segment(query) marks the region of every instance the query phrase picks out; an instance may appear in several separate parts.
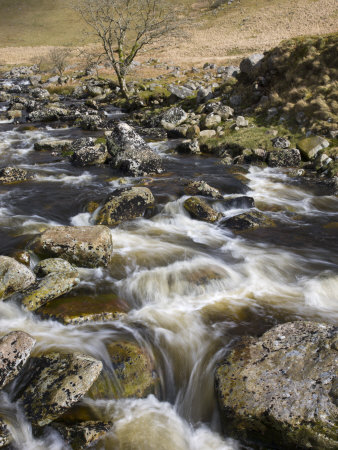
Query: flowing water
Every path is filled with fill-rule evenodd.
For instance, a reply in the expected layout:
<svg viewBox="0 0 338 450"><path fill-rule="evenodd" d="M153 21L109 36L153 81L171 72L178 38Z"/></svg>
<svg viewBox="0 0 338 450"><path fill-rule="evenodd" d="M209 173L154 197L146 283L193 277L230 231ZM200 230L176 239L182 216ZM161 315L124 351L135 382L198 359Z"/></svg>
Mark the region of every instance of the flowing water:
<svg viewBox="0 0 338 450"><path fill-rule="evenodd" d="M113 264L107 269L80 269L81 283L76 289L94 297L113 291L126 301L132 309L124 320L111 322L66 326L51 320L42 320L12 303L0 302L0 336L16 329L26 331L37 339L34 354L49 351L81 351L100 359L112 370L106 347L106 343L127 338L135 340L153 355L161 383L160 393L145 399L109 399L83 401L101 419L114 421L113 432L97 445L96 449L168 450L239 449L245 447L239 442L222 436L213 385L214 368L238 337L246 334L259 335L275 324L289 320L308 319L333 323L338 317L338 280L336 260L338 245L336 234L338 200L323 187L315 186L287 176L286 172L278 169L252 167L247 171L229 169L217 164L217 160L211 157L189 157L172 154L170 142L150 144L164 157L165 173L158 177L124 178L124 186L142 183L151 188L156 200L156 210L152 216L131 221L111 230L114 244ZM14 165L35 171L35 179L24 183L0 187L0 254L10 255L17 249L24 249L34 236L50 225L94 225L96 211L88 214L87 206L90 201L101 201L119 185L120 174L108 167L80 169L50 153L33 151L33 143L44 138L69 138L92 135L74 128L55 128L46 125L30 131L5 120L0 126L0 151L2 166ZM236 235L225 228L191 219L183 208L182 179L202 179L221 190L225 197L232 195L251 195L262 210L274 220L276 226ZM12 390L0 393L0 412L10 424L16 448L27 450L59 450L67 447L56 432L49 429L39 438L34 437L30 425L25 419L19 404L13 401ZM213 206L229 217L244 210L227 210L219 199Z"/></svg>

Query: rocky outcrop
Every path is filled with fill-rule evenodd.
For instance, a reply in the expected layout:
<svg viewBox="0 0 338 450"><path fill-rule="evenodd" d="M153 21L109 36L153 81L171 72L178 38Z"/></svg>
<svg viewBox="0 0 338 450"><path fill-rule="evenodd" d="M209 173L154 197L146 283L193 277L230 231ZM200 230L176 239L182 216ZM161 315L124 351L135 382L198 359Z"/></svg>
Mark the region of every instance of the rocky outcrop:
<svg viewBox="0 0 338 450"><path fill-rule="evenodd" d="M281 150L273 150L268 153L267 162L270 167L293 167L298 166L301 162L301 155L298 149L285 149Z"/></svg>
<svg viewBox="0 0 338 450"><path fill-rule="evenodd" d="M23 169L16 167L11 167L10 166L0 169L0 184L10 184L25 181L30 178L27 171Z"/></svg>
<svg viewBox="0 0 338 450"><path fill-rule="evenodd" d="M83 226L76 227L64 226L52 227L47 230L34 242L33 247L35 252L43 257L60 257L78 266L87 267L95 267L106 266L110 263L113 248L112 237L109 228L102 226L95 226L91 227Z"/></svg>
<svg viewBox="0 0 338 450"><path fill-rule="evenodd" d="M249 229L253 229L264 226L272 226L273 224L272 220L259 211L249 211L223 220L220 225L231 229L235 231L240 231Z"/></svg>
<svg viewBox="0 0 338 450"><path fill-rule="evenodd" d="M144 187L134 187L130 188L124 188L118 189L108 196L103 207L101 209L98 214L97 221L98 224L104 224L112 226L115 226L122 222L143 216L147 208L153 206L155 202L154 198L150 190Z"/></svg>
<svg viewBox="0 0 338 450"><path fill-rule="evenodd" d="M218 212L211 207L203 200L197 197L191 197L184 201L184 206L185 210L189 213L192 218L212 223L217 221L223 216Z"/></svg>
<svg viewBox="0 0 338 450"><path fill-rule="evenodd" d="M114 128L111 134L107 139L107 148L109 153L112 157L112 166L121 170L124 172L133 176L140 176L153 173L162 173L162 162L161 157L152 150L146 143L142 137L135 132L135 130L126 123L120 122Z"/></svg>
<svg viewBox="0 0 338 450"><path fill-rule="evenodd" d="M75 151L70 157L70 161L76 166L83 167L93 165L103 164L107 161L108 153L105 145L98 145L92 146L86 146L80 149Z"/></svg>
<svg viewBox="0 0 338 450"><path fill-rule="evenodd" d="M202 181L190 181L186 184L184 188L184 192L186 195L190 195L194 196L199 195L213 198L214 199L223 199L223 197L219 190L209 185L204 181L200 180Z"/></svg>
<svg viewBox="0 0 338 450"><path fill-rule="evenodd" d="M221 412L223 425L226 431L242 439L256 439L275 448L294 448L335 449L338 445L337 432L338 418L336 357L337 359L337 328L329 325L311 322L298 321L279 325L268 331L259 338L243 338L216 370L216 391Z"/></svg>
<svg viewBox="0 0 338 450"><path fill-rule="evenodd" d="M23 404L26 415L34 425L43 426L47 425L59 417L69 408L80 400L90 388L99 375L102 369L102 363L90 356L79 354L67 354L51 353L33 359L26 381L27 385L20 397Z"/></svg>
<svg viewBox="0 0 338 450"><path fill-rule="evenodd" d="M4 387L17 376L28 359L36 342L35 339L25 332L19 331L14 331L0 338L0 390ZM1 438L1 430L0 432L0 440Z"/></svg>
<svg viewBox="0 0 338 450"><path fill-rule="evenodd" d="M0 299L6 298L16 292L23 290L27 288L35 282L36 278L32 271L24 265L18 262L13 258L5 256L0 256Z"/></svg>
<svg viewBox="0 0 338 450"><path fill-rule="evenodd" d="M61 435L66 442L70 445L73 450L81 450L85 448L90 447L96 442L103 437L112 429L113 423L111 422L90 421L86 421L78 424L70 425L66 425L61 423L57 423L53 424L53 428L55 428Z"/></svg>

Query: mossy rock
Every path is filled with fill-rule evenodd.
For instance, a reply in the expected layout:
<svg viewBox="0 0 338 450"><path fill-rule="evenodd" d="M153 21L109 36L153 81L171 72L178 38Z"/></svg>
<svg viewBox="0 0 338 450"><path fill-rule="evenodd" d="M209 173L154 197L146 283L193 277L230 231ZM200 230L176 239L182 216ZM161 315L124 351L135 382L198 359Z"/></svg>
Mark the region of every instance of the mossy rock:
<svg viewBox="0 0 338 450"><path fill-rule="evenodd" d="M120 398L145 398L150 394L154 394L158 391L159 383L159 379L155 369L154 362L145 348L140 347L135 343L123 341L124 342L115 342L108 345L107 349L109 353L114 371L114 380L107 371L103 372L87 394L94 399L111 397Z"/></svg>
<svg viewBox="0 0 338 450"><path fill-rule="evenodd" d="M193 218L207 222L213 223L220 219L223 216L211 207L203 200L197 197L189 197L184 203L184 207L191 216Z"/></svg>
<svg viewBox="0 0 338 450"><path fill-rule="evenodd" d="M77 324L96 321L105 321L118 320L125 316L129 309L127 304L115 294L104 294L96 297L84 296L64 296L48 303L48 304L40 308L37 312L42 318L50 319L54 319L65 324Z"/></svg>
<svg viewBox="0 0 338 450"><path fill-rule="evenodd" d="M302 155L305 160L313 160L317 155L319 151L329 146L329 142L325 139L319 136L313 136L311 137L305 138L301 140L297 143L297 147L298 147Z"/></svg>

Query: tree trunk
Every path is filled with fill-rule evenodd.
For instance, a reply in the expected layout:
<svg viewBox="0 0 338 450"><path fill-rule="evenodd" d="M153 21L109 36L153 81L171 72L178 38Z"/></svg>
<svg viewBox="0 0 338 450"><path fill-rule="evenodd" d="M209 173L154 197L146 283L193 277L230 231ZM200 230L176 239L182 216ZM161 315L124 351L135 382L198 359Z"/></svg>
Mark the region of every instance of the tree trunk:
<svg viewBox="0 0 338 450"><path fill-rule="evenodd" d="M129 100L129 95L128 88L126 82L125 77L123 74L119 73L117 73L118 80L120 89L123 96L125 98L128 100Z"/></svg>

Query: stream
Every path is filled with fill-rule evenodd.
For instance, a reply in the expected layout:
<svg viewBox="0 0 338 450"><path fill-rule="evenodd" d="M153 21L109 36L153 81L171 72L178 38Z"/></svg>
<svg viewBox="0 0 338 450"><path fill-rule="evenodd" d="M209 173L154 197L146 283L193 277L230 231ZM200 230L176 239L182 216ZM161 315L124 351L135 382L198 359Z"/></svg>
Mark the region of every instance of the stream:
<svg viewBox="0 0 338 450"><path fill-rule="evenodd" d="M1 121L0 126L0 144L1 166L15 165L34 172L34 179L18 184L0 186L0 255L12 255L15 250L23 250L32 239L49 225L93 225L97 212L87 213L87 205L93 201L102 203L108 194L118 187L123 176L123 186L142 185L150 188L156 200L154 215L127 222L111 229L114 246L113 262L107 269L79 269L81 283L72 291L72 295L86 294L94 298L113 292L126 301L131 309L125 319L66 326L52 320L44 320L10 302L0 302L0 336L18 329L27 332L37 340L33 354L50 351L81 351L103 361L114 376L106 346L108 342L131 339L147 349L154 359L160 379L159 392L144 399L117 399L83 400L100 418L114 422L113 432L95 445L95 449L162 450L234 450L248 448L238 441L222 436L214 389L214 372L216 366L239 337L245 335L259 335L276 324L301 319L334 323L338 317L337 233L338 201L324 186L289 177L286 170L254 167L223 167L215 157L177 155L172 150L173 142L152 142L150 146L163 156L165 172L161 175L138 178L125 177L108 166L83 168L74 167L66 159L33 149L34 143L46 138L63 139L100 135L75 128L54 128L52 123L29 131L10 121ZM180 183L181 178L205 181L220 190L224 197L246 194L253 197L257 206L274 221L275 226L238 234L214 224L193 220L183 208L184 196ZM56 450L68 448L58 433L50 428L40 437L36 438L18 403L12 401L11 390L0 393L0 412L10 425L15 448L25 450ZM228 217L241 213L243 209L226 209L221 200L213 201L213 207ZM0 111L7 105L0 102ZM32 258L32 267L39 260Z"/></svg>

